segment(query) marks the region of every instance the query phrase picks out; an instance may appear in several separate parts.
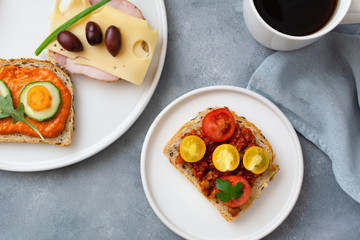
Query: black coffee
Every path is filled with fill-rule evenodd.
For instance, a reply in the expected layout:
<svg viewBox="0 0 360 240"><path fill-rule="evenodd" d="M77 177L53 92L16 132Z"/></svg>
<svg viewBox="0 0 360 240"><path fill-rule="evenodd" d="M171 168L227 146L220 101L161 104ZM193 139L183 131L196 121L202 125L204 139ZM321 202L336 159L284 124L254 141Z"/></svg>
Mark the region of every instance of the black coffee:
<svg viewBox="0 0 360 240"><path fill-rule="evenodd" d="M254 0L255 6L261 17L273 28L285 34L297 36L303 36L311 34L319 30L328 23L336 8L338 0Z"/></svg>

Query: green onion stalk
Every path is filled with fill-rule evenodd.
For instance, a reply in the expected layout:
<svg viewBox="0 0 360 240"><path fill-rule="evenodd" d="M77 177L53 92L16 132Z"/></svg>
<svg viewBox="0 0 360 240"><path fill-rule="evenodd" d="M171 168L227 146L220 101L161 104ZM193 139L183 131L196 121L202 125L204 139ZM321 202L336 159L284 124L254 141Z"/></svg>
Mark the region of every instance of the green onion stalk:
<svg viewBox="0 0 360 240"><path fill-rule="evenodd" d="M66 29L78 21L97 9L101 7L107 3L112 0L102 0L84 10L73 17L60 26L51 33L50 34L40 45L35 51L35 55L38 56L48 45L57 35L59 32Z"/></svg>

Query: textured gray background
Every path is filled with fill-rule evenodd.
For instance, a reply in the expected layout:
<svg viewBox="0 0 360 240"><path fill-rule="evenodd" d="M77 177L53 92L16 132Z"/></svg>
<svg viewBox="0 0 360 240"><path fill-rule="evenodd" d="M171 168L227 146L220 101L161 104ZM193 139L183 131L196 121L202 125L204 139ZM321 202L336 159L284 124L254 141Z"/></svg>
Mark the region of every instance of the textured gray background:
<svg viewBox="0 0 360 240"><path fill-rule="evenodd" d="M148 106L138 120L125 134L106 149L80 163L60 169L50 171L33 173L19 173L0 171L0 239L160 239L180 239L161 222L152 210L145 197L140 177L140 155L142 144L148 129L154 119L163 108L180 95L197 88L214 85L224 84L245 87L252 74L265 58L274 52L257 44L248 33L243 20L241 0L164 0L168 16L169 38L167 55L163 73L156 91ZM343 192L337 183L332 172L331 160L311 143L299 135L303 150L305 171L302 189L296 205L285 221L264 239L360 239L360 205ZM335 31L359 34L360 25L338 27Z"/></svg>

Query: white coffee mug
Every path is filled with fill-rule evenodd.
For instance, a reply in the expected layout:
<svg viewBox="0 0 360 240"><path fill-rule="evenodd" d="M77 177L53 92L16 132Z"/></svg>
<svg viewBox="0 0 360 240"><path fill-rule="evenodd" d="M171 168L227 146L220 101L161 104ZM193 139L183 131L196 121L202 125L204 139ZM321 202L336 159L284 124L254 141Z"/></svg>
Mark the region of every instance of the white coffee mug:
<svg viewBox="0 0 360 240"><path fill-rule="evenodd" d="M360 23L360 0L339 0L336 8L331 18L327 24L318 31L305 36L294 36L285 34L278 31L273 28L266 23L259 14L254 4L254 0L243 0L243 12L246 25L252 36L261 44L271 49L282 51L286 51L298 49L306 46L314 42L335 28L338 24Z"/></svg>

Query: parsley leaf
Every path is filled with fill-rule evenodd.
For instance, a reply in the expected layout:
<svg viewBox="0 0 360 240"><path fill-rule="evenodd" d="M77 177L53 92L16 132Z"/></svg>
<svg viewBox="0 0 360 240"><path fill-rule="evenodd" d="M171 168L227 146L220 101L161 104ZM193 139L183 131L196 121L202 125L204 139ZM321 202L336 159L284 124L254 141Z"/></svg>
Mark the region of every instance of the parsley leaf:
<svg viewBox="0 0 360 240"><path fill-rule="evenodd" d="M216 182L216 188L218 188L221 192L216 193L216 195L221 201L226 202L230 201L242 195L243 195L242 184L243 183L239 182L233 186L232 187L230 181L226 179L223 182L223 180L218 178L215 182Z"/></svg>
<svg viewBox="0 0 360 240"><path fill-rule="evenodd" d="M43 141L44 139L43 137L36 127L25 118L24 113L24 106L21 102L16 110L14 109L12 99L10 95L5 96L5 97L0 95L0 119L11 116L13 118L12 123L17 123L15 122L21 121L25 123L30 127L40 136Z"/></svg>

